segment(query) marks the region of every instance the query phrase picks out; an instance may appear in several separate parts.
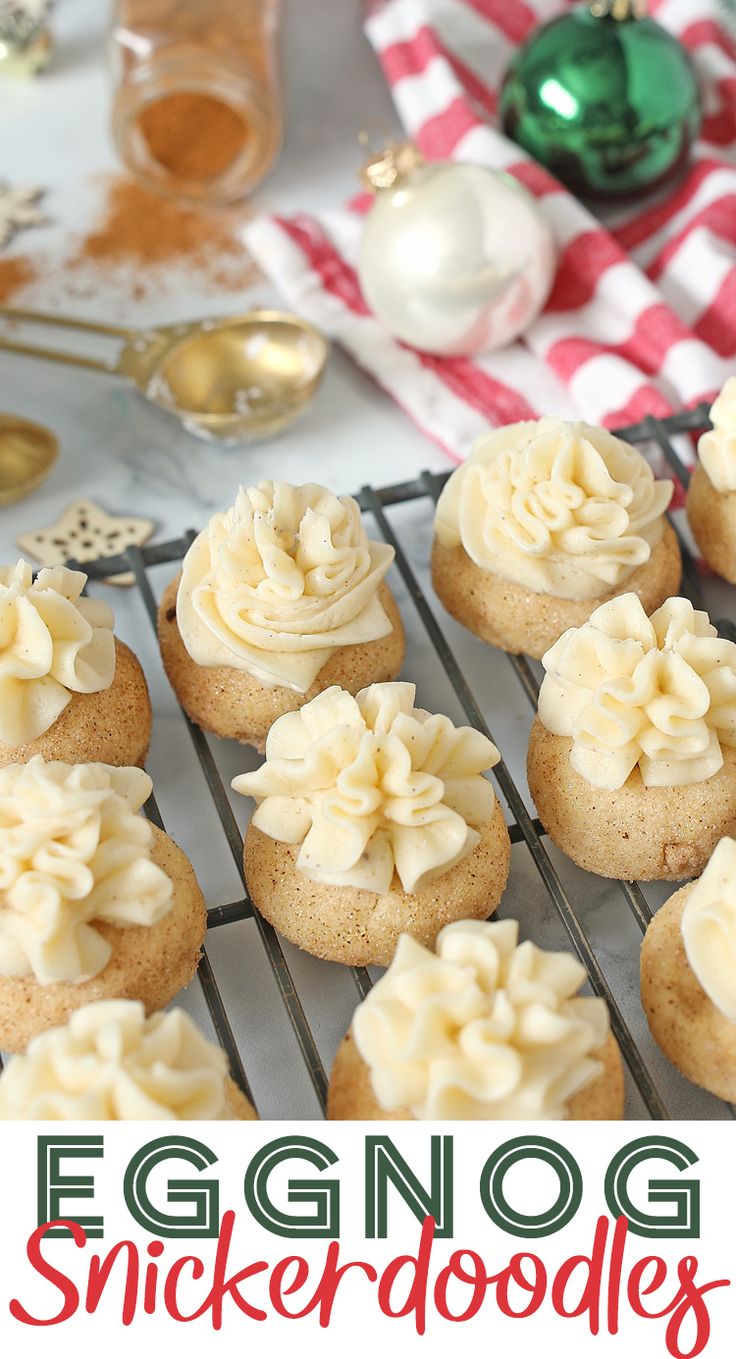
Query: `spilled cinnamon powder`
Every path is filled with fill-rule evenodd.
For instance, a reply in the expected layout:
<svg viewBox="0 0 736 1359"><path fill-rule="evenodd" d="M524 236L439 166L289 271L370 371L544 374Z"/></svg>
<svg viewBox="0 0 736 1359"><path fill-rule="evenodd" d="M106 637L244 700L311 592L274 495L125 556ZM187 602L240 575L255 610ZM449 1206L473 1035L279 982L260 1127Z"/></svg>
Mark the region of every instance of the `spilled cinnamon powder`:
<svg viewBox="0 0 736 1359"><path fill-rule="evenodd" d="M218 258L243 256L243 247L234 237L235 221L242 222L242 211L235 216L231 211L206 211L182 206L147 191L132 180L114 179L109 182L102 216L85 238L71 263L129 263L148 266L187 260L201 268Z"/></svg>
<svg viewBox="0 0 736 1359"><path fill-rule="evenodd" d="M51 249L31 255L0 256L0 303L10 304L21 297L24 304L62 309L76 299L93 299L98 294L136 301L167 294L185 269L187 279L213 292L227 293L247 288L258 276L258 270L239 237L246 215L243 207L214 210L183 206L147 191L131 179L111 176L103 181L104 192L99 216L85 236L66 243L66 253L61 257Z"/></svg>
<svg viewBox="0 0 736 1359"><path fill-rule="evenodd" d="M258 273L237 234L244 221L243 208L207 210L184 206L151 193L132 180L121 178L107 181L102 215L67 261L67 267L81 279L96 268L115 269L130 274L130 295L137 298L161 290L166 269L186 265L188 271L198 274L207 285L221 291L246 287Z"/></svg>
<svg viewBox="0 0 736 1359"><path fill-rule="evenodd" d="M0 304L10 304L18 294L35 281L38 273L28 256L14 256L4 257L0 256Z"/></svg>
<svg viewBox="0 0 736 1359"><path fill-rule="evenodd" d="M168 95L155 101L140 113L138 122L153 158L173 175L183 180L200 181L216 178L231 166L245 146L248 133L242 118L222 100L203 94L185 92Z"/></svg>

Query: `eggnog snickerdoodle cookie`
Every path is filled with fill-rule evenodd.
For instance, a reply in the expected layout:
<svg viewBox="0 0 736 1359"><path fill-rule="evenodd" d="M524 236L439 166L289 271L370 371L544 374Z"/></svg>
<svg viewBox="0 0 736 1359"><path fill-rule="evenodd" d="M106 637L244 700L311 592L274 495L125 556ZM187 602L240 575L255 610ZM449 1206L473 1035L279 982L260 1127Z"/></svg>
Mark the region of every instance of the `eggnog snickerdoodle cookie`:
<svg viewBox="0 0 736 1359"><path fill-rule="evenodd" d="M656 481L641 453L604 429L548 418L537 421L524 421L492 431L478 440L468 460L452 474L438 502L432 558L432 578L437 593L450 613L483 640L512 653L524 652L538 659L568 628L582 625L598 605L624 592L635 592L649 614L680 587L681 561L676 535L663 517L674 489L671 481Z"/></svg>
<svg viewBox="0 0 736 1359"><path fill-rule="evenodd" d="M431 946L439 930L451 920L468 917L486 918L498 904L508 876L510 845L508 831L492 788L482 773L498 761L498 751L486 737L469 727L456 728L448 718L414 708L415 688L408 683L373 684L355 697L337 688L328 690L296 713L281 717L268 734L265 762L258 771L235 778L233 788L255 798L258 805L245 838L245 868L249 891L258 910L290 940L319 957L355 965L388 964L402 931Z"/></svg>
<svg viewBox="0 0 736 1359"><path fill-rule="evenodd" d="M37 755L27 764L0 768L0 1048L16 1052L43 1030L64 1023L75 1009L102 998L129 997L142 1001L148 1012L166 1005L194 975L206 927L205 903L188 859L170 839L138 813L151 791L151 781L141 769L45 762Z"/></svg>
<svg viewBox="0 0 736 1359"><path fill-rule="evenodd" d="M489 1120L622 1119L624 1091L622 1064L603 1000L578 996L586 972L570 954L545 952L529 942L519 943L516 921L495 922L459 921L444 928L438 937L435 955L407 936L402 936L388 971L357 1009L351 1030L337 1052L328 1093L329 1119L438 1119Z"/></svg>
<svg viewBox="0 0 736 1359"><path fill-rule="evenodd" d="M691 1081L729 1102L736 1100L736 841L726 837L717 845L701 878L678 890L657 912L647 930L641 953L641 996L652 1035L669 1060Z"/></svg>
<svg viewBox="0 0 736 1359"><path fill-rule="evenodd" d="M215 516L186 553L182 575L167 588L159 609L159 635L164 665L176 694L188 715L207 731L252 745L262 752L268 729L280 715L295 710L335 683L353 693L371 683L394 679L404 662L405 638L398 609L384 578L395 554L389 546L367 540L357 502L313 484L295 487L279 482L265 482L239 493L233 508Z"/></svg>
<svg viewBox="0 0 736 1359"><path fill-rule="evenodd" d="M698 462L692 473L686 501L689 522L700 552L712 570L732 583L736 583L736 378L730 378L709 413L713 428L701 436L698 445Z"/></svg>
<svg viewBox="0 0 736 1359"><path fill-rule="evenodd" d="M25 1120L38 1119L72 1121L103 1120L254 1120L257 1116L251 1104L230 1077L225 1052L205 1039L185 1012L179 1009L146 1017L143 1005L132 1000L108 1000L86 1005L74 1013L66 1026L55 1028L33 1039L24 1055L13 1057L0 1076L0 1120Z"/></svg>
<svg viewBox="0 0 736 1359"><path fill-rule="evenodd" d="M554 842L580 866L601 875L623 879L676 880L700 873L721 836L736 832L736 645L718 637L707 616L684 598L670 599L648 619L637 596L627 595L598 608L585 626L568 631L543 658L546 675L540 692L538 717L532 729L528 757L528 783L542 823Z"/></svg>
<svg viewBox="0 0 736 1359"><path fill-rule="evenodd" d="M21 559L14 567L0 567L0 766L26 762L36 755L73 763L95 761L122 766L143 764L148 750L151 730L151 706L143 672L134 654L113 635L114 612L102 601L81 596L87 575L64 567L44 568L34 579L31 566Z"/></svg>

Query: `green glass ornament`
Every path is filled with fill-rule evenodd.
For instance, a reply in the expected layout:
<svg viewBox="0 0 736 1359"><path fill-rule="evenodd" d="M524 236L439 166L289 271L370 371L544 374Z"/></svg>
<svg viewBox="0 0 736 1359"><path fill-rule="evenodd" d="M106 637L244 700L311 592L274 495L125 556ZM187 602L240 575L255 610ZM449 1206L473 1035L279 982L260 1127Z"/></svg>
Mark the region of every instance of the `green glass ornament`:
<svg viewBox="0 0 736 1359"><path fill-rule="evenodd" d="M504 131L580 197L616 199L628 197L651 190L675 176L684 163L700 127L701 110L697 80L687 52L680 43L657 22L644 16L638 0L596 0L591 4L574 9L538 29L518 51L506 74L499 110Z"/></svg>

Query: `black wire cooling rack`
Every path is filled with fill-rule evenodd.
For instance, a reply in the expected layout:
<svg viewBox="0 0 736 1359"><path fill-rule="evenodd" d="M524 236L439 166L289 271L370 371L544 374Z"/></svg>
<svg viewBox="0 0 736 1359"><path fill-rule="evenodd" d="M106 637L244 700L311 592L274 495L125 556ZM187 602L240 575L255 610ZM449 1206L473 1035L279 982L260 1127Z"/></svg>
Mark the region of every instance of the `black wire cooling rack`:
<svg viewBox="0 0 736 1359"><path fill-rule="evenodd" d="M542 827L530 812L504 758L493 770L493 777L510 814L509 828L512 844L525 843L534 867L574 951L588 973L593 992L607 1000L614 1032L643 1108L653 1119L667 1119L670 1113L658 1083L641 1052L590 937L583 901L576 903L550 853ZM242 884L241 899L207 909L209 931L237 922L253 920L289 1019L293 1035L320 1105L324 1109L328 1075L278 933L252 907L242 871L242 836L214 755L211 740L182 713ZM426 502L428 517L449 474L424 473L414 479L378 489L366 484L355 496L365 514L371 516L384 540L395 549L395 565L423 629L470 724L493 739L503 754L504 742L488 728L481 705L439 620L444 615L438 603L424 592L407 550L390 519L393 508L412 502ZM100 580L120 571L131 569L151 623L155 630L157 606L149 574L155 567L180 562L195 533L83 565L91 580ZM708 426L707 406L659 420L652 417L616 432L633 444L656 446L681 484L686 487L690 475L673 444L676 437ZM229 1056L233 1077L249 1096L247 1036L239 1045L206 947L199 968L199 982L219 1040ZM639 883L616 883L642 935L653 912ZM532 711L536 709L539 684L532 665L522 656L506 657ZM683 592L699 603L701 583L689 550L679 534L683 557ZM357 1001L367 994L373 982L366 968L352 968ZM720 633L736 641L736 627L728 620L716 619ZM153 797L146 808L151 819L163 829L163 820ZM733 1109L720 1105L719 1116L734 1117Z"/></svg>

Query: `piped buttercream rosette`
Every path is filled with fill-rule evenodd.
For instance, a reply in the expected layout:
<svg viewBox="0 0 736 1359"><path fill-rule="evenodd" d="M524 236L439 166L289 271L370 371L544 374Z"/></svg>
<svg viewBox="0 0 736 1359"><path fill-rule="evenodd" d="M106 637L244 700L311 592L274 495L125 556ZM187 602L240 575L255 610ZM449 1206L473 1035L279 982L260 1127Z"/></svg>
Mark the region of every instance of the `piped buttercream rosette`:
<svg viewBox="0 0 736 1359"><path fill-rule="evenodd" d="M92 1003L74 1012L67 1025L46 1032L33 1039L24 1055L12 1058L0 1077L0 1119L95 1120L225 1120L232 1117L226 1095L227 1059L220 1048L205 1040L189 1017L180 1008L146 1017L142 1003L125 999Z"/></svg>
<svg viewBox="0 0 736 1359"><path fill-rule="evenodd" d="M689 964L706 994L717 1008L730 1020L736 1022L736 840L725 836L716 847L700 879L690 887L681 922L682 935Z"/></svg>
<svg viewBox="0 0 736 1359"><path fill-rule="evenodd" d="M42 569L34 581L31 565L21 559L14 567L0 567L0 741L10 746L29 744L48 730L71 701L74 693L91 694L110 688L115 672L115 648L112 611L104 602L81 597L87 579L86 574L60 567Z"/></svg>
<svg viewBox="0 0 736 1359"><path fill-rule="evenodd" d="M736 747L736 644L719 637L705 612L696 610L686 598L671 598L648 618L637 596L628 593L597 608L583 627L568 630L542 659L546 674L539 696L539 718L550 733L572 738L571 766L593 786L614 790L622 786L637 765L645 786L668 786L702 782L717 772L723 764L722 746Z"/></svg>
<svg viewBox="0 0 736 1359"><path fill-rule="evenodd" d="M530 942L518 943L518 923L464 921L446 926L439 934L434 954L407 935L401 937L392 965L355 1012L353 1030L358 1050L369 1069L374 1093L384 1110L407 1109L419 1119L563 1119L568 1101L602 1069L595 1055L609 1033L608 1013L604 1001L577 995L586 975L583 968L570 954L545 952Z"/></svg>
<svg viewBox="0 0 736 1359"><path fill-rule="evenodd" d="M174 889L168 876L152 861L153 829L139 811L153 787L147 774L137 768L115 768L99 764L72 766L35 757L27 764L0 768L0 977L33 976L39 983L79 982L98 974L109 961L113 947L95 925L104 922L121 928L153 925L171 909Z"/></svg>
<svg viewBox="0 0 736 1359"><path fill-rule="evenodd" d="M349 496L338 497L314 483L296 487L280 482L265 482L239 491L234 507L213 517L186 554L177 600L177 621L184 645L192 659L202 667L227 666L249 672L267 686L281 685L304 694L334 651L340 647L373 641L390 634L391 624L376 593L393 559L393 548L367 539L357 502Z"/></svg>
<svg viewBox="0 0 736 1359"><path fill-rule="evenodd" d="M713 428L701 435L698 444L698 453L700 461L715 489L722 493L736 492L736 376L726 382L719 396L709 410Z"/></svg>
<svg viewBox="0 0 736 1359"><path fill-rule="evenodd" d="M439 543L449 548L461 546L478 567L537 592L573 600L594 598L612 591L648 559L664 531L664 516L673 492L672 481L656 479L640 452L606 430L582 424L547 418L504 426L481 437L466 462L452 474L439 500L435 527Z"/></svg>
<svg viewBox="0 0 736 1359"><path fill-rule="evenodd" d="M473 850L480 838L477 828L491 819L496 797L483 772L497 763L500 755L491 741L470 727L455 727L449 718L414 708L415 686L405 682L372 685L354 697L337 687L330 688L297 711L280 717L267 737L265 762L258 771L236 777L233 789L257 799L253 825L275 840L301 846L295 865L303 874L325 883L388 892L395 872L406 892L412 893L446 872Z"/></svg>

